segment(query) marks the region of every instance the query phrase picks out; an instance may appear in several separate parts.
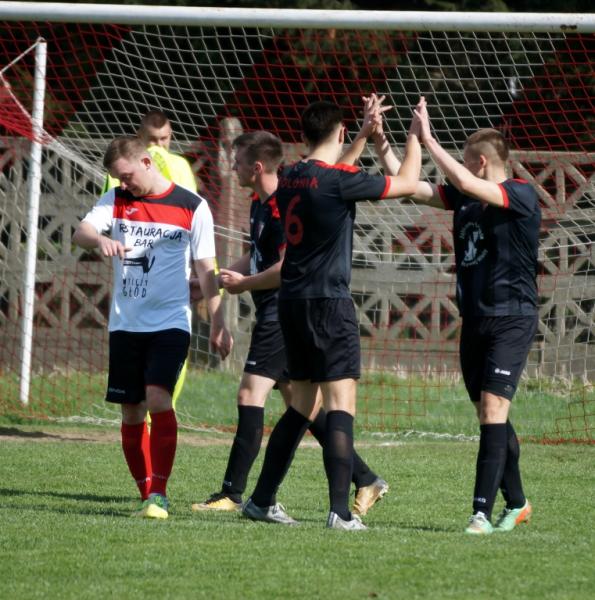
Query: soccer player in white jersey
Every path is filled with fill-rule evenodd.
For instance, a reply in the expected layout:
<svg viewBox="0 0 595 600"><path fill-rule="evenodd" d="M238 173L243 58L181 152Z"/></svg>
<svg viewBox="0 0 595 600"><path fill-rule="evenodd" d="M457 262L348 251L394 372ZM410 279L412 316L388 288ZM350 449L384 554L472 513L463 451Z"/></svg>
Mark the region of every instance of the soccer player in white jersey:
<svg viewBox="0 0 595 600"><path fill-rule="evenodd" d="M170 147L173 133L171 123L167 115L162 110L150 110L142 117L140 126L137 135L145 144L154 164L167 179L193 192L197 193L197 182L190 165L184 157L170 151ZM175 408L184 385L187 369L188 360L186 360L178 378L172 397L172 403ZM120 184L119 180L107 173L103 188L104 193Z"/></svg>
<svg viewBox="0 0 595 600"><path fill-rule="evenodd" d="M210 345L223 359L229 354L233 341L225 326L215 273L215 248L212 216L206 201L196 194L168 180L157 168L143 141L136 137L121 137L112 141L105 154L104 165L112 177L119 179L120 185L104 194L79 225L72 242L86 249L98 248L102 256L113 258L114 276L109 325L110 351L107 401L120 404L122 412L122 445L126 461L139 489L143 503L136 515L149 518L166 519L168 515L167 483L173 466L177 442L177 421L172 405L172 393L188 352L191 326L190 290L190 258L200 281L211 319ZM151 431L149 435L145 419L148 410L151 417Z"/></svg>

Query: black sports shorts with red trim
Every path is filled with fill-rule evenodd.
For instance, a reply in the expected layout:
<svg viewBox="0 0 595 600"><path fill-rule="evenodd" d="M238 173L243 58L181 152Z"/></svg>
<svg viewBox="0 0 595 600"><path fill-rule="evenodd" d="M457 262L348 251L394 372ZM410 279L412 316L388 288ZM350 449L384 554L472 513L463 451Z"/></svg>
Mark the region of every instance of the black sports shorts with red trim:
<svg viewBox="0 0 595 600"><path fill-rule="evenodd" d="M309 380L313 382L321 382L360 377L360 347L359 330L353 300L349 298L317 298L311 299L279 300L279 316L287 353L289 377L292 381Z"/></svg>
<svg viewBox="0 0 595 600"><path fill-rule="evenodd" d="M109 364L108 387L105 401L121 404L137 404L145 400L145 386L150 385L159 386L172 393L187 356L190 342L190 333L179 329L170 329L154 332L140 332L114 331L109 333Z"/></svg>
<svg viewBox="0 0 595 600"><path fill-rule="evenodd" d="M244 372L269 378L277 382L288 382L286 349L279 321L258 319L253 327L250 346L244 368Z"/></svg>
<svg viewBox="0 0 595 600"><path fill-rule="evenodd" d="M470 317L463 318L460 346L460 358L463 377L470 399L474 402L480 402L482 390L512 400L534 339L538 323L538 315L530 316Z"/></svg>

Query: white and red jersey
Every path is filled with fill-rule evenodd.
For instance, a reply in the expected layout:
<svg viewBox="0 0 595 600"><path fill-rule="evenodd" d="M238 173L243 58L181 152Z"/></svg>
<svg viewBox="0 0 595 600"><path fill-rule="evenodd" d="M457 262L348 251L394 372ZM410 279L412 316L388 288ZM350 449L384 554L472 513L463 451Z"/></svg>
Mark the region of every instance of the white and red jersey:
<svg viewBox="0 0 595 600"><path fill-rule="evenodd" d="M172 183L166 193L137 198L117 187L106 192L83 220L92 225L99 234L107 233L130 249L124 260L113 257L114 277L111 307L109 321L109 331L121 330L135 332L149 332L175 328L191 332L191 313L189 293L190 259L196 260L216 257L212 214L206 201L198 195Z"/></svg>

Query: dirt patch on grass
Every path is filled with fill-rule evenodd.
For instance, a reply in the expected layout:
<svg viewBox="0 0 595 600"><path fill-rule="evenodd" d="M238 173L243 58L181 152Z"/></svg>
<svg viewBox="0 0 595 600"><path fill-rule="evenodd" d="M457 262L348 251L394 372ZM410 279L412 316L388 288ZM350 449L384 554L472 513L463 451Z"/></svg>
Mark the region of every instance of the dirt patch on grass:
<svg viewBox="0 0 595 600"><path fill-rule="evenodd" d="M121 443L119 427L112 429L71 429L36 427L23 427L19 426L7 427L0 427L0 442L38 442L42 443L61 442L113 443ZM197 446L230 445L233 437L223 433L221 435L205 433L179 432L178 442L184 445Z"/></svg>

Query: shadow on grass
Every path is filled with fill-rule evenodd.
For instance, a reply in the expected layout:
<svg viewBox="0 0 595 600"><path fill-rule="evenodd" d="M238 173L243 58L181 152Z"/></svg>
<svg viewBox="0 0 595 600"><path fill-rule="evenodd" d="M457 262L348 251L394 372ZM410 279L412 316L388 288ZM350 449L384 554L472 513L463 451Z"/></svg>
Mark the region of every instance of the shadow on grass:
<svg viewBox="0 0 595 600"><path fill-rule="evenodd" d="M138 499L126 497L89 494L66 493L51 491L35 491L19 489L4 488L0 488L0 496L5 498L14 497L34 496L38 498L49 498L74 501L79 502L113 503L121 505L123 508L88 509L71 507L63 508L42 504L19 506L19 510L45 510L43 511L65 514L77 513L83 515L101 515L105 516L130 517L130 512L129 508L124 509L125 504L128 507Z"/></svg>
<svg viewBox="0 0 595 600"><path fill-rule="evenodd" d="M11 437L29 439L52 439L59 440L63 439L63 436L59 434L56 435L41 431L26 431L13 427L0 427L0 437ZM86 438L82 437L80 438L70 438L69 441L81 441L85 442L90 441Z"/></svg>

